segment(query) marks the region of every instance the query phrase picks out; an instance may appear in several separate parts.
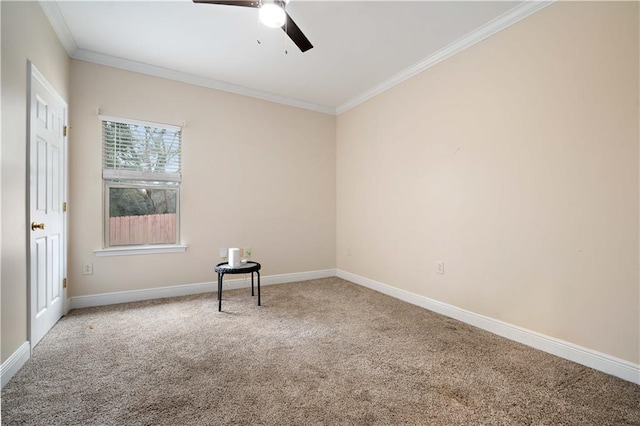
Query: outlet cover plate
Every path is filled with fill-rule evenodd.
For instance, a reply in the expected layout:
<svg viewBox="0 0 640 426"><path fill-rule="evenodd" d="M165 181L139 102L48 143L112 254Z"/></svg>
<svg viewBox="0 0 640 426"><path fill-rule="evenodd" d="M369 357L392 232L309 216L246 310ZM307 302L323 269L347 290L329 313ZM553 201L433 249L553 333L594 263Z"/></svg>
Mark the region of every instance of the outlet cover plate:
<svg viewBox="0 0 640 426"><path fill-rule="evenodd" d="M91 263L85 263L83 266L83 275L89 275L93 274L93 264Z"/></svg>

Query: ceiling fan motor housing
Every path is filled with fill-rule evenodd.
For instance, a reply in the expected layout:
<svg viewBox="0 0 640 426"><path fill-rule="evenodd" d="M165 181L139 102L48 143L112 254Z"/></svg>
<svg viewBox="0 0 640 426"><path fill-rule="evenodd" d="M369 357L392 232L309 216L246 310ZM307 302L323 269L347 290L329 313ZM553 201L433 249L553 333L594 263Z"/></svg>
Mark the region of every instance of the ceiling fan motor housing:
<svg viewBox="0 0 640 426"><path fill-rule="evenodd" d="M301 30L285 10L288 0L257 0L259 1L247 0L191 0L195 3L202 3L216 5L236 6L257 8L261 9L267 5L273 5L281 10L275 12L280 15L284 14L284 21L281 25L282 18L279 19L277 25L274 24L275 27L281 27L290 38L298 47L303 53L314 47Z"/></svg>

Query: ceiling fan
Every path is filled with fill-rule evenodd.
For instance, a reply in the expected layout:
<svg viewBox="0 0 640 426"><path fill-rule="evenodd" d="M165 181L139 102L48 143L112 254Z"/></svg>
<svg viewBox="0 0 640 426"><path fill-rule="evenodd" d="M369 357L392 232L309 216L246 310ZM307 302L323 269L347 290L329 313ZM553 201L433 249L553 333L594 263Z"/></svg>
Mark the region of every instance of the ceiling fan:
<svg viewBox="0 0 640 426"><path fill-rule="evenodd" d="M303 53L314 47L311 43L291 18L285 10L285 6L289 1L277 0L193 0L194 3L236 6L259 8L259 14L261 22L270 27L281 27Z"/></svg>

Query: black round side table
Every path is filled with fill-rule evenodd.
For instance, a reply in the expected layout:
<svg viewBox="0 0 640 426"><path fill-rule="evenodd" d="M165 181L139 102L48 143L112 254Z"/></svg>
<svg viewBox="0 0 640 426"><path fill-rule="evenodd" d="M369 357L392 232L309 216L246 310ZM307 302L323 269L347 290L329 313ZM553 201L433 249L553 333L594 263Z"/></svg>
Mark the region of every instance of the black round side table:
<svg viewBox="0 0 640 426"><path fill-rule="evenodd" d="M251 273L251 295L254 296L254 271L257 275L258 305L261 306L260 291L260 272L261 266L259 262L248 261L236 267L231 266L226 262L216 264L215 271L218 275L218 310L221 311L222 293L222 288L223 278L225 274L242 274Z"/></svg>

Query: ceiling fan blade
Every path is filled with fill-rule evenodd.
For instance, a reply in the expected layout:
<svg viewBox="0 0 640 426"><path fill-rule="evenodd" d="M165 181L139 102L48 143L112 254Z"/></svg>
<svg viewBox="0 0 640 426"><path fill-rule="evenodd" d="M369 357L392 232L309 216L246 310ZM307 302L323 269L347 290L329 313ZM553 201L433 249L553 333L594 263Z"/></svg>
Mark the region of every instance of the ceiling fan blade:
<svg viewBox="0 0 640 426"><path fill-rule="evenodd" d="M296 45L297 45L303 53L314 47L311 43L292 19L286 11L286 21L282 28Z"/></svg>
<svg viewBox="0 0 640 426"><path fill-rule="evenodd" d="M193 0L194 3L210 4L223 5L238 6L258 8L260 4L259 0L249 1L251 0Z"/></svg>

